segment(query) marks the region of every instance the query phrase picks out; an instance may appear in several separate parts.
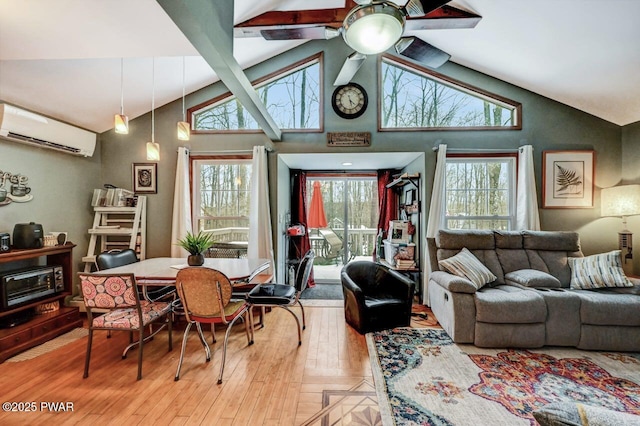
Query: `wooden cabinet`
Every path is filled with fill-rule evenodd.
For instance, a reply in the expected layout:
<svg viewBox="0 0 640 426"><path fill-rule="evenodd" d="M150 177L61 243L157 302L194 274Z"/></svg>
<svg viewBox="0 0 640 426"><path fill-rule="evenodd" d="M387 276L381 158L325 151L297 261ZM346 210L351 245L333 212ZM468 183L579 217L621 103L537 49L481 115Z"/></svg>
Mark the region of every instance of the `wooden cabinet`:
<svg viewBox="0 0 640 426"><path fill-rule="evenodd" d="M58 265L63 267L64 290L48 297L41 298L14 308L0 311L0 320L23 314L28 314L34 311L37 306L48 303L59 303L59 309L47 313L34 315L25 323L12 327L0 329L0 363L18 353L47 341L57 336L82 325L82 321L77 307L63 307L64 298L72 294L72 251L75 246L74 244L67 244L62 246L46 247L37 249L15 250L0 254L0 264L3 270L11 269L12 264L20 265L24 261L43 261L47 265Z"/></svg>

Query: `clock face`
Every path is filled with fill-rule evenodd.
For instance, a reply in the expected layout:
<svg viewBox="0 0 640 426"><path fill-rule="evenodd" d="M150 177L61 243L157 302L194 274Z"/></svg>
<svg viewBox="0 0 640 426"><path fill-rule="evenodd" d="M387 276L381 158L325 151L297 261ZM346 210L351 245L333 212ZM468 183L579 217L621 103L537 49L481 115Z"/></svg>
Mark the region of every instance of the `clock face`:
<svg viewBox="0 0 640 426"><path fill-rule="evenodd" d="M351 83L337 87L333 94L332 105L335 112L341 117L349 119L355 118L361 116L365 111L368 103L367 94L363 87L354 83Z"/></svg>

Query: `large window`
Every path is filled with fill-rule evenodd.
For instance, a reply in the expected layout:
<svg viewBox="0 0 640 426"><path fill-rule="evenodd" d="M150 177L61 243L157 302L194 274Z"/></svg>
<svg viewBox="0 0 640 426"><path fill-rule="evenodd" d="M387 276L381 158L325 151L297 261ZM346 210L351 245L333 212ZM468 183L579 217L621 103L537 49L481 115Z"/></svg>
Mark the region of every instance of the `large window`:
<svg viewBox="0 0 640 426"><path fill-rule="evenodd" d="M506 230L513 229L515 223L516 171L516 157L511 155L495 157L447 157L446 171L445 210L445 227L449 229L489 229Z"/></svg>
<svg viewBox="0 0 640 426"><path fill-rule="evenodd" d="M381 130L450 130L521 129L520 116L520 104L452 79L425 68L420 68L401 59L384 56L380 63L381 82L380 125Z"/></svg>
<svg viewBox="0 0 640 426"><path fill-rule="evenodd" d="M206 231L212 233L217 242L240 241L246 241L248 236L250 197L251 159L196 159L192 160L193 213L194 231Z"/></svg>
<svg viewBox="0 0 640 426"><path fill-rule="evenodd" d="M283 130L321 130L321 83L321 55L315 55L265 78L252 83L263 103L279 128ZM238 100L230 93L188 110L193 132L208 132L255 130L260 130L259 125Z"/></svg>

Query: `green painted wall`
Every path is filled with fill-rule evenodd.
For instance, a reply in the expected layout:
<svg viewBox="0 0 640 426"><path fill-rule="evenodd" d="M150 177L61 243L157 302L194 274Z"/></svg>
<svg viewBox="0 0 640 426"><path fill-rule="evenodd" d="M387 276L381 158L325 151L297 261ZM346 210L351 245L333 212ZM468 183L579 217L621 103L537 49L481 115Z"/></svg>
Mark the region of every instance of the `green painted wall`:
<svg viewBox="0 0 640 426"><path fill-rule="evenodd" d="M596 150L596 185L594 209L541 209L542 228L546 230L576 230L581 233L583 250L588 254L615 248L617 236L611 229L613 219L600 219L599 188L613 185L621 179L623 146L621 127L507 83L452 63L445 64L439 71L444 74L522 103L523 107L523 130L516 131L377 132L377 60L370 56L353 80L366 88L370 99L369 109L356 120L344 120L334 114L328 102L324 104L324 131L367 131L372 133L371 148L327 148L325 133L283 133L282 141L273 143L276 153L270 154L272 201L279 211L273 211L275 244L282 244L282 226L275 226L288 206L285 201L289 183L283 183L286 165L277 160L277 153L364 152L407 151L424 153L424 217L427 217L436 155L431 149L439 143L445 143L451 148L471 148L514 149L523 144L530 144L534 147L539 199L543 150ZM148 256L168 255L170 246L170 228L177 145L181 145L175 137L175 126L181 115L181 99L156 109L156 141L162 145L162 157L159 163L159 194L149 196ZM102 134L103 180L126 188L131 186L131 162L145 162L144 144L150 137L150 114L131 121L131 134L124 136L109 132ZM253 80L324 49L324 100L330 99L333 91L332 83L350 51L340 38L327 42L317 41L308 43L246 70L249 78ZM193 135L192 140L185 143L193 151L214 151L236 149L251 149L253 145L269 143L263 134L219 135ZM196 105L226 91L222 83L217 83L187 96L187 106ZM282 249L275 247L276 256Z"/></svg>
<svg viewBox="0 0 640 426"><path fill-rule="evenodd" d="M12 233L15 224L33 222L42 224L45 234L54 231L68 231L68 240L76 244L73 254L74 273L84 268L80 258L86 256L88 243L88 230L91 226L93 219L91 201L93 189L101 187L100 175L101 171L101 159L99 142L93 157L89 158L79 157L68 154L13 142L0 138L0 171L28 176L33 200L25 203L14 202L0 207L0 232Z"/></svg>

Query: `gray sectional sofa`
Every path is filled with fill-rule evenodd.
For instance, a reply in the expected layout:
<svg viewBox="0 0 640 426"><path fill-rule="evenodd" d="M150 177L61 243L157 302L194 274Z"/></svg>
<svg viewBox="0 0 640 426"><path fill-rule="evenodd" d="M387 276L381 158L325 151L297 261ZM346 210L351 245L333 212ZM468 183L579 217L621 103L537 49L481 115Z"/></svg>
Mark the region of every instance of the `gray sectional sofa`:
<svg viewBox="0 0 640 426"><path fill-rule="evenodd" d="M583 257L578 234L573 232L453 230L440 230L435 239L428 239L428 243L431 271L428 288L431 308L439 322L456 343L472 343L480 347L509 347L532 348L546 346L571 346L591 350L640 351L640 280L630 279L632 287L589 290L569 288L571 279L570 257ZM469 279L450 273L438 262L458 254L465 247L495 275L495 280L478 289Z"/></svg>

